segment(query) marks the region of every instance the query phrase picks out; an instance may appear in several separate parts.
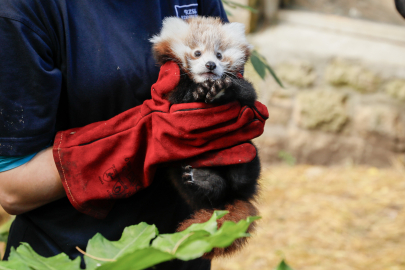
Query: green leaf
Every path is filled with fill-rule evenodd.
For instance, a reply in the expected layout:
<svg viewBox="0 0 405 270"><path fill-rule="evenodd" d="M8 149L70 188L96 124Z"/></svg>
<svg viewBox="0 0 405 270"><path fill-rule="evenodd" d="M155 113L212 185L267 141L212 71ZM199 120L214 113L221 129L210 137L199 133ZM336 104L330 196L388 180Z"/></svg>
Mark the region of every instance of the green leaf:
<svg viewBox="0 0 405 270"><path fill-rule="evenodd" d="M219 230L217 230L217 224L216 220L222 217L228 213L227 211L214 211L214 213L210 220L201 224L194 224L182 232L166 235L160 235L153 241L152 246L158 249L174 254L178 259L185 260L189 260L197 258L201 256L205 253L211 251L214 247L218 247L222 248L231 245L235 239L242 237L248 237L249 235L245 233L250 224L255 220L259 218L255 217L250 217L246 220L241 220L236 224L233 222L228 221L223 224Z"/></svg>
<svg viewBox="0 0 405 270"><path fill-rule="evenodd" d="M133 253L137 249L141 249L149 247L150 241L155 238L158 233L158 231L155 225L149 225L143 221L142 223L125 228L121 237L119 241L110 241L105 238L100 234L96 234L89 242L85 253L98 258L109 259L114 259L114 260L127 253ZM106 263L106 261L98 260L92 258L88 256L85 256L86 267L91 269L99 265Z"/></svg>
<svg viewBox="0 0 405 270"><path fill-rule="evenodd" d="M197 258L202 256L206 252L210 251L213 247L206 240L211 234L205 231L199 230L201 231L190 232L184 231L173 234L164 234L159 236L153 241L152 246L159 250L173 254L177 258L185 261Z"/></svg>
<svg viewBox="0 0 405 270"><path fill-rule="evenodd" d="M7 242L9 233L10 227L15 218L16 217L10 217L9 220L0 226L0 242Z"/></svg>
<svg viewBox="0 0 405 270"><path fill-rule="evenodd" d="M209 240L210 244L214 247L219 247L223 248L228 246L232 244L236 239L243 237L249 237L250 235L246 233L248 228L252 222L261 218L259 217L250 217L246 220L242 220L235 224L234 222L228 221L224 222L220 229L216 233L211 236Z"/></svg>
<svg viewBox="0 0 405 270"><path fill-rule="evenodd" d="M242 237L247 237L250 235L245 233L251 223L260 217L250 217L246 220L242 220L235 224L234 222L228 221L224 222L220 229L218 231L216 220L224 216L228 211L216 211L208 222L201 224L195 224L183 232L181 233L193 233L193 235L189 235L188 238L178 245L177 251L175 254L177 258L184 260L188 260L200 257L205 253L210 251L215 247L224 248L232 244L235 239ZM211 230L211 225L213 222L215 226L215 229ZM202 229L204 231L198 231Z"/></svg>
<svg viewBox="0 0 405 270"><path fill-rule="evenodd" d="M263 79L265 78L266 68L268 71L279 85L280 87L284 88L284 87L281 81L277 76L273 69L270 66L264 56L260 54L256 49L252 53L251 57L251 61L254 68L261 78Z"/></svg>
<svg viewBox="0 0 405 270"><path fill-rule="evenodd" d="M210 219L206 222L205 223L193 224L188 228L183 232L193 232L197 231L202 230L209 232L211 234L215 233L217 230L217 224L216 220L220 219L228 213L228 211L217 211L219 210L215 211L214 212Z"/></svg>
<svg viewBox="0 0 405 270"><path fill-rule="evenodd" d="M229 10L225 9L225 12L227 16L233 16L233 15Z"/></svg>
<svg viewBox="0 0 405 270"><path fill-rule="evenodd" d="M79 257L72 261L66 254L62 253L52 257L46 258L39 255L26 243L22 243L16 250L12 249L10 253L9 260L10 263L20 262L25 265L14 269L27 269L50 270L71 270L80 269L80 257Z"/></svg>
<svg viewBox="0 0 405 270"><path fill-rule="evenodd" d="M250 11L253 13L258 13L258 10L246 5L245 5L235 2L227 0L222 0L223 3L228 6L232 8L237 8L237 7L249 10Z"/></svg>
<svg viewBox="0 0 405 270"><path fill-rule="evenodd" d="M181 232L177 232L179 233L169 234L163 234L159 236L153 241L152 246L153 247L160 250L171 254L175 254L179 246L191 236L193 235L193 233Z"/></svg>
<svg viewBox="0 0 405 270"><path fill-rule="evenodd" d="M288 266L284 260L284 258L280 263L275 270L294 270L289 266Z"/></svg>
<svg viewBox="0 0 405 270"><path fill-rule="evenodd" d="M172 234L164 234L157 236L158 232L157 228L153 225L149 225L144 222L133 226L127 227L124 231L120 240L116 241L110 241L106 239L101 235L97 234L89 241L85 258L86 265L88 270L104 270L108 269L119 270L138 270L147 268L172 259L191 260L200 257L205 253L210 251L215 247L225 247L230 245L233 241L239 237L247 237L246 231L249 226L258 217L250 217L245 220L241 220L236 224L232 222L225 222L219 230L217 228L217 220L227 214L227 211L215 211L209 221L201 224L195 224L191 226L185 231ZM66 270L76 270L80 269L80 257L74 260L70 260L67 255L62 253L56 256L48 258L40 257L28 244L24 243L15 250L11 249L9 260L0 262L0 270Z"/></svg>
<svg viewBox="0 0 405 270"><path fill-rule="evenodd" d="M204 253L211 251L213 247L210 243L205 240L201 240L195 239L191 240L187 241L181 245L180 245L175 254L176 258L186 261L194 259L201 257Z"/></svg>
<svg viewBox="0 0 405 270"><path fill-rule="evenodd" d="M31 270L27 265L20 261L16 260L12 261L0 261L0 270ZM13 248L11 249L14 251L15 251Z"/></svg>
<svg viewBox="0 0 405 270"><path fill-rule="evenodd" d="M171 254L158 250L152 247L142 249L138 250L131 254L126 254L118 259L116 262L109 262L96 269L99 270L138 270L147 268L155 265L159 263L171 260L175 258L175 256Z"/></svg>
<svg viewBox="0 0 405 270"><path fill-rule="evenodd" d="M257 55L253 52L251 56L251 62L255 70L262 79L266 78L265 77L265 66L264 64Z"/></svg>
<svg viewBox="0 0 405 270"><path fill-rule="evenodd" d="M274 71L267 63L268 62L264 62L266 68L278 84L280 87L284 88L284 87L281 81L278 77Z"/></svg>

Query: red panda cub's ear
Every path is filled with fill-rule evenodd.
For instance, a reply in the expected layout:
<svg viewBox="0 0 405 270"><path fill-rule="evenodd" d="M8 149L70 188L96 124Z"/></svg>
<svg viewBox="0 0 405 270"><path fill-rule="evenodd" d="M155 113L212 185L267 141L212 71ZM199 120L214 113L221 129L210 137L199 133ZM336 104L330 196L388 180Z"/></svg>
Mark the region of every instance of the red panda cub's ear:
<svg viewBox="0 0 405 270"><path fill-rule="evenodd" d="M247 61L250 56L253 49L253 46L247 41L245 31L245 25L241 23L234 22L232 23L225 23L222 28L224 32L225 32L228 39L232 40L233 46L234 48L238 48L243 51L243 52L245 56L245 61Z"/></svg>
<svg viewBox="0 0 405 270"><path fill-rule="evenodd" d="M244 43L248 41L246 41L245 32L245 28L244 24L235 22L231 23L225 23L222 28L223 28L224 32L227 33L228 36L233 38L236 42L240 43Z"/></svg>
<svg viewBox="0 0 405 270"><path fill-rule="evenodd" d="M152 49L154 57L159 64L163 64L168 61L173 60L171 61L183 62L184 60L186 50L187 52L187 47L185 43L190 27L188 23L181 19L176 17L166 17L163 22L163 26L160 33L152 37L150 41L153 45Z"/></svg>

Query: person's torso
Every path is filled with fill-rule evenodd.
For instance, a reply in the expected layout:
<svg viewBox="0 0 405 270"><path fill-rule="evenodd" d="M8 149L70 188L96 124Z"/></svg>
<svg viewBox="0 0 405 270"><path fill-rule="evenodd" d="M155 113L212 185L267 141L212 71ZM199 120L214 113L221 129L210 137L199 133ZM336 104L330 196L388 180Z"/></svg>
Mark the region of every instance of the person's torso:
<svg viewBox="0 0 405 270"><path fill-rule="evenodd" d="M141 104L144 100L150 97L150 87L157 79L159 68L153 60L149 39L160 30L163 18L169 16L188 17L217 10L218 1L215 5L208 1L204 5L205 10L201 11L202 7L201 0L149 0L145 1L113 0L27 0L26 4L21 5L27 20L40 27L49 35L54 69L60 70L62 75L62 87L56 122L56 131L83 126L94 122L108 119L128 109ZM10 235L10 243L18 245L19 241L29 242L41 255L48 256L63 252L73 257L79 255L74 246L85 247L87 240L99 231L108 239L117 241L124 227L141 221L160 222L161 226L173 229L174 224L179 221L179 216L184 217L184 205L168 186L157 184L139 194L125 200L117 201L116 206L105 220L98 220L80 213L71 206L67 199L63 199L17 217L14 227ZM20 0L0 0L10 3L22 2ZM38 248L34 245L37 240Z"/></svg>
<svg viewBox="0 0 405 270"><path fill-rule="evenodd" d="M84 0L80 1L63 1L65 5L61 15L63 29L58 29L56 37L61 45L57 54L65 83L61 84L67 88L62 90L61 102L58 114L57 129L62 130L108 119L128 109L141 104L145 99L150 98L150 87L156 81L159 69L152 56L150 38L160 31L163 18L169 16L175 16L180 12L185 12L181 7L188 6L198 11L198 0L169 0L161 1L157 0L139 1L97 1Z"/></svg>

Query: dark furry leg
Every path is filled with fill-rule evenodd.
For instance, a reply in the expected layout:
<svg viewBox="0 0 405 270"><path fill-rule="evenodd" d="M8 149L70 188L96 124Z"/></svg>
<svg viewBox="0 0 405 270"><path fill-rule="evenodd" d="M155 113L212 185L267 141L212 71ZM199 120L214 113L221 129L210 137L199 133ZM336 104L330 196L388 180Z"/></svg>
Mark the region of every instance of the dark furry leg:
<svg viewBox="0 0 405 270"><path fill-rule="evenodd" d="M250 82L244 79L237 79L233 78L232 80L232 84L233 88L229 90L234 92L237 100L243 105L253 106L255 101L257 100L257 95L255 90Z"/></svg>
<svg viewBox="0 0 405 270"><path fill-rule="evenodd" d="M226 210L230 213L218 220L218 229L222 226L223 222L227 220L237 222L250 216L254 216L258 215L258 211L252 202L254 202L258 189L257 181L259 177L260 169L260 162L258 156L254 160L249 163L219 167L205 168L192 168L189 166L185 166L172 175L172 179L185 200L196 209L196 212L188 219L181 223L177 231L182 231L196 223L202 223L208 221L215 210ZM224 248L216 248L209 253L205 254L203 258L211 258L229 255L242 248L247 243L247 238L242 238L236 240L230 247ZM255 223L252 223L247 232L250 233L254 231Z"/></svg>
<svg viewBox="0 0 405 270"><path fill-rule="evenodd" d="M184 166L180 168L172 168L170 177L182 196L194 209L211 208L220 208L227 204L231 203L236 200L250 200L256 196L258 189L258 185L257 181L260 173L260 162L257 155L251 162L243 164L216 167L198 168L193 168L190 166Z"/></svg>
<svg viewBox="0 0 405 270"><path fill-rule="evenodd" d="M190 205L195 209L221 207L225 202L225 195L229 185L222 174L218 172L217 168L193 168L190 166L182 166L184 167L170 169L171 180L177 188L182 196L186 201Z"/></svg>
<svg viewBox="0 0 405 270"><path fill-rule="evenodd" d="M241 200L249 200L253 198L257 195L258 189L258 180L260 176L261 167L259 157L257 154L256 156L251 162L242 164L232 165L224 167L218 167L225 170L225 177L229 182L231 197Z"/></svg>

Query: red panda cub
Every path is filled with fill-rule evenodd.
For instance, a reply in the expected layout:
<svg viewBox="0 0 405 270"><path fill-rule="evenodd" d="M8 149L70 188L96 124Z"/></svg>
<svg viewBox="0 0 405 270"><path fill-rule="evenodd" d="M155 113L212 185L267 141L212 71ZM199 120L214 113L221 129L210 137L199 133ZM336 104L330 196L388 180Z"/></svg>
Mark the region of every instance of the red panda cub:
<svg viewBox="0 0 405 270"><path fill-rule="evenodd" d="M245 80L241 75L245 64L249 58L252 47L246 40L244 25L239 23L223 23L219 18L205 17L194 17L185 21L175 17L169 17L164 20L161 32L150 39L153 44L153 54L157 62L161 65L168 61L174 61L179 65L181 73L179 85L168 95L168 100L173 104L193 102L201 102L222 104L228 102L237 100L243 105L253 106L257 96L252 84ZM184 199L195 211L192 217L181 224L177 231L182 231L194 223L199 223L207 221L215 209L228 210L229 214L219 220L219 227L226 219L236 222L249 216L255 216L258 212L252 203L258 191L258 180L260 172L260 162L257 156L251 163L207 168L194 168L187 166L169 169L169 175L174 185ZM230 247L223 249L215 249L204 257L212 258L216 256L228 254L242 247L247 239L239 239ZM248 230L253 231L253 225Z"/></svg>

